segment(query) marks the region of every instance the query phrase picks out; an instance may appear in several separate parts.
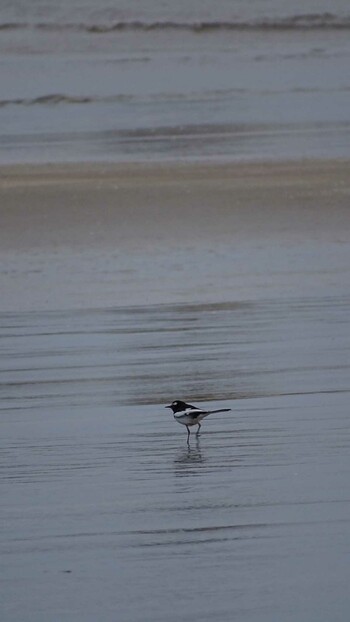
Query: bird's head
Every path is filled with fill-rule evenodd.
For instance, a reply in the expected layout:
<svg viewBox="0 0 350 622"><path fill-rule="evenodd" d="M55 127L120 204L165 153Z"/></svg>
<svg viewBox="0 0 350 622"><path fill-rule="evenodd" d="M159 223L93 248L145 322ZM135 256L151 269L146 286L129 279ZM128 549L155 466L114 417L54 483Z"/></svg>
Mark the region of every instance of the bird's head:
<svg viewBox="0 0 350 622"><path fill-rule="evenodd" d="M170 408L173 412L175 414L177 412L184 410L190 406L184 402L179 400L175 400L169 405L164 408Z"/></svg>

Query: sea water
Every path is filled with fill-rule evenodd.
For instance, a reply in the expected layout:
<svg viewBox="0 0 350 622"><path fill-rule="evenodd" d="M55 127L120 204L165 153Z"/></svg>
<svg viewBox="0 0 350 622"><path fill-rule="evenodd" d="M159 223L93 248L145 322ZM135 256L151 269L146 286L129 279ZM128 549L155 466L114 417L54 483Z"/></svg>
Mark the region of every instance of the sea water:
<svg viewBox="0 0 350 622"><path fill-rule="evenodd" d="M97 2L90 0L57 3L32 0L28 2L15 1L0 7L0 163L67 161L115 161L197 159L271 159L301 157L336 157L349 155L350 99L349 65L350 55L350 11L347 1L323 2L308 0L302 3L273 1L165 2Z"/></svg>

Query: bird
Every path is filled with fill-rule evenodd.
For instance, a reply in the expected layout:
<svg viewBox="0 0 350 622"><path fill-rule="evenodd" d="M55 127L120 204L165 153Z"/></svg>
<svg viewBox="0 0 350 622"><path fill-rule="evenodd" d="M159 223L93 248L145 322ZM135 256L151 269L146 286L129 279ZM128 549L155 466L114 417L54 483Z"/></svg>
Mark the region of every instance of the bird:
<svg viewBox="0 0 350 622"><path fill-rule="evenodd" d="M231 410L230 408L226 408L213 410L205 410L192 405L180 400L176 400L164 407L172 410L174 418L177 422L186 426L187 430L187 442L189 442L190 434L190 427L194 425L198 425L196 435L199 435L201 426L200 421L209 415L214 413L227 412Z"/></svg>

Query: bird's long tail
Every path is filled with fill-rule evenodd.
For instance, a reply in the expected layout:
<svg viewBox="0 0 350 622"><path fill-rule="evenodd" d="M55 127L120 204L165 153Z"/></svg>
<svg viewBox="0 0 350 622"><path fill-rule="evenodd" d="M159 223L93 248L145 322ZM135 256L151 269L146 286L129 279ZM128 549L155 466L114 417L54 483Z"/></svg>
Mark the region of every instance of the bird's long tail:
<svg viewBox="0 0 350 622"><path fill-rule="evenodd" d="M218 413L231 411L231 409L229 408L223 408L225 409L221 409L209 411L208 410L208 414L211 414Z"/></svg>

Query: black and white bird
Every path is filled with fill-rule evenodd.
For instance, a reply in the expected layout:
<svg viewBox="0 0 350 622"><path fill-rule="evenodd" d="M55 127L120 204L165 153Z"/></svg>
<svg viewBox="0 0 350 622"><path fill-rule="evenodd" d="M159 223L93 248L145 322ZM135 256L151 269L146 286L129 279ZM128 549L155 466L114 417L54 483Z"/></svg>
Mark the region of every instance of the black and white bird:
<svg viewBox="0 0 350 622"><path fill-rule="evenodd" d="M164 408L169 408L173 411L174 418L177 422L186 426L187 430L187 441L189 441L190 433L190 427L194 425L198 425L196 435L199 435L201 426L200 421L211 414L230 411L232 409L227 408L212 410L204 410L179 400L175 400L169 405Z"/></svg>

